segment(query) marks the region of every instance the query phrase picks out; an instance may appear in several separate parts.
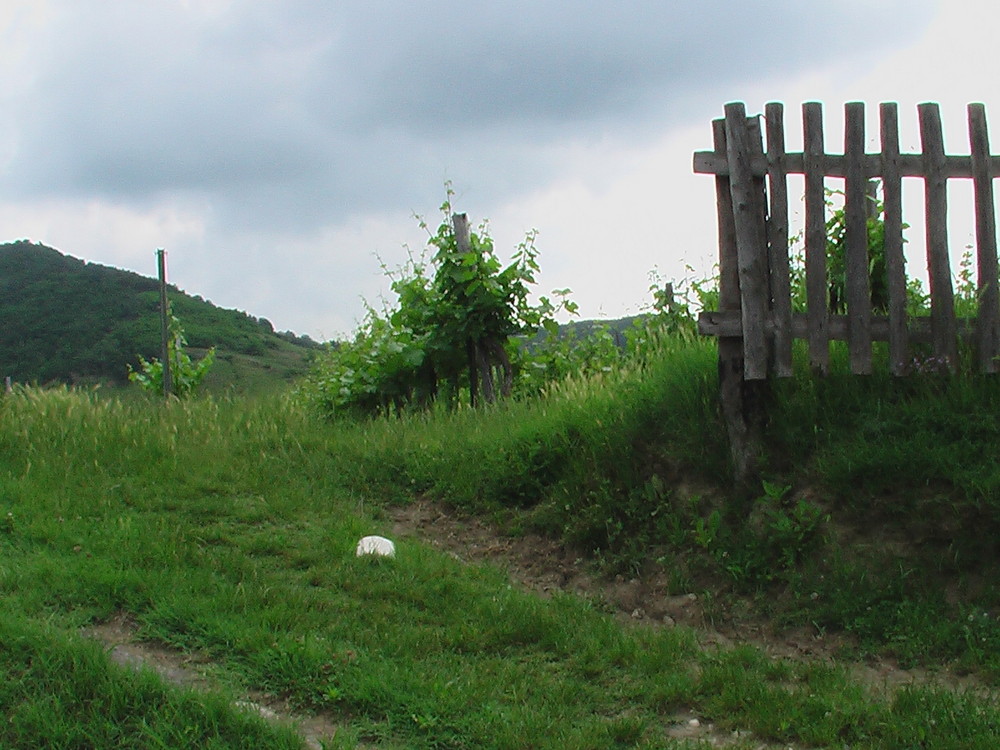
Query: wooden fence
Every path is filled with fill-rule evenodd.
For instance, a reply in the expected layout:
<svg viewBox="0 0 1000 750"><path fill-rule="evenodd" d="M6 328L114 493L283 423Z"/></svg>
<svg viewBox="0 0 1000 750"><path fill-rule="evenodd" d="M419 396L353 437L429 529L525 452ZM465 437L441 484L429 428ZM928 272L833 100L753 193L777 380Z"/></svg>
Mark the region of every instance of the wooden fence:
<svg viewBox="0 0 1000 750"><path fill-rule="evenodd" d="M694 153L694 172L715 174L720 256L720 310L703 312L698 323L702 334L719 336L721 392L738 478L752 472L755 401L759 400L747 383L792 375L792 339L806 339L811 366L819 375L828 372L830 340L846 340L853 374L873 372L872 341L887 341L891 373L905 376L911 369L913 343L929 342L933 360L946 371L956 368L959 339L968 339L975 347L978 368L991 374L1000 370L1000 308L993 180L1000 175L1000 157L990 155L985 108L981 103L968 105L970 155L946 155L938 104L918 105L921 153L900 153L897 104L880 104L880 153L866 152L865 105L860 101L845 104L844 153L825 152L822 104L803 104L803 152L786 152L783 104L766 105L763 133L759 116L747 117L744 104L736 102L725 106L725 118L713 122L714 150ZM948 239L947 180L954 178L972 179L974 190L978 315L972 319L956 319ZM903 245L902 179L920 177L924 182L927 267L930 297L930 316L908 317ZM826 177L844 180L846 314L832 314L828 298ZM788 174L804 174L804 229L806 312L793 312L790 279ZM887 311L872 311L867 221L872 203L868 187L871 180L881 180L884 206L884 255L888 298Z"/></svg>

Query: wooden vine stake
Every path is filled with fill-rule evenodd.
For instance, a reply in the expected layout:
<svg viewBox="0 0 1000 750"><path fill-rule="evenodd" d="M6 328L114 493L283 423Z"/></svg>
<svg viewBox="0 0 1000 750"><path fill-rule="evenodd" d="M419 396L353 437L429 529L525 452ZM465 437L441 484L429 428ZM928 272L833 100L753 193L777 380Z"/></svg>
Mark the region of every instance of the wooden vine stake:
<svg viewBox="0 0 1000 750"><path fill-rule="evenodd" d="M159 248L156 252L157 256L160 299L161 343L163 393L165 400L170 398L172 391L172 379L170 366L169 345L169 310L167 294L165 251Z"/></svg>

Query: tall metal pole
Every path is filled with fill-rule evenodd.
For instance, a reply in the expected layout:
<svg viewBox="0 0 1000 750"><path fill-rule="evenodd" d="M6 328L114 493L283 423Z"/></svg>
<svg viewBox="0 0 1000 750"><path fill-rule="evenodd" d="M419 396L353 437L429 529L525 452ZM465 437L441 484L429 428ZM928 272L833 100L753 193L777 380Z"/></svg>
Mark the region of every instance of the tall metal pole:
<svg viewBox="0 0 1000 750"><path fill-rule="evenodd" d="M169 344L168 301L167 299L165 251L161 248L156 251L158 262L158 269L160 296L161 342L161 355L164 399L170 399L172 382L170 367Z"/></svg>

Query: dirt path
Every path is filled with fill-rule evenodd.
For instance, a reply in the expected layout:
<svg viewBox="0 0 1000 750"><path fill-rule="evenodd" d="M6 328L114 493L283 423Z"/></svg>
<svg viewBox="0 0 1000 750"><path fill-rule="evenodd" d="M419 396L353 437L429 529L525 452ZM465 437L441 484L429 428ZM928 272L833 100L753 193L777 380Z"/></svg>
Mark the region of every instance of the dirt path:
<svg viewBox="0 0 1000 750"><path fill-rule="evenodd" d="M85 629L82 634L105 645L112 662L135 669L149 668L171 684L196 690L222 689L219 679L213 675L214 665L209 661L155 644L139 640L136 625L127 615L119 614L107 622ZM332 739L338 731L338 726L331 716L320 714L305 716L296 714L286 703L272 696L256 692L245 695L233 704L239 709L259 715L268 722L292 727L301 735L306 746L311 750L322 750L324 741Z"/></svg>
<svg viewBox="0 0 1000 750"><path fill-rule="evenodd" d="M119 614L107 622L83 630L82 634L103 644L113 662L128 668L153 670L165 681L171 684L196 690L224 689L213 675L214 666L211 662L138 639L136 626L127 615ZM322 713L308 716L295 714L285 702L261 693L252 693L234 702L236 708L260 715L266 721L291 728L298 732L308 750L323 750L324 743L334 739L340 728L333 716ZM711 723L702 721L693 712L672 716L672 724L667 730L667 735L676 739L698 740L713 747L726 747L739 742L745 742L753 736L745 732L730 732L719 730ZM795 749L791 746L762 744L756 746L758 750ZM374 746L358 746L364 749L374 750Z"/></svg>
<svg viewBox="0 0 1000 750"><path fill-rule="evenodd" d="M687 626L694 629L705 647L753 644L776 658L815 659L843 664L839 654L849 642L848 637L817 632L814 628L798 628L776 631L771 624L748 613L718 612L717 603L709 603L696 591L671 593L667 571L644 577L603 577L594 573L587 563L552 539L530 534L513 538L477 517L466 516L438 504L424 500L387 510L394 534L401 538L414 537L445 551L464 562L487 562L505 570L515 583L545 596L558 589L598 600L614 611L619 619L659 627ZM903 669L889 659L849 665L856 677L874 688L890 690L904 685L932 683L953 688L980 688L972 677L918 669Z"/></svg>
<svg viewBox="0 0 1000 750"><path fill-rule="evenodd" d="M823 660L832 663L844 641L804 629L776 633L764 622L747 617L708 618L703 598L696 592L670 593L666 572L644 578L602 577L594 574L586 562L553 540L533 534L511 537L481 519L463 515L430 501L419 501L386 511L395 541L418 540L433 546L466 563L487 562L505 570L515 584L546 597L559 590L596 599L613 610L622 622L641 623L654 627L688 626L694 629L705 647L722 647L748 642L779 658ZM127 667L153 669L169 683L202 690L222 688L213 663L138 639L135 623L122 614L106 623L86 629L83 634L104 644L112 660ZM297 715L280 698L253 692L236 701L236 707L259 714L266 720L295 728L311 750L322 750L323 742L336 736L339 726L332 715ZM920 683L962 688L977 687L971 678L901 668L888 660L851 666L857 678L883 693L907 684ZM669 736L699 740L717 748L749 741L748 734L721 732L692 714L673 716Z"/></svg>

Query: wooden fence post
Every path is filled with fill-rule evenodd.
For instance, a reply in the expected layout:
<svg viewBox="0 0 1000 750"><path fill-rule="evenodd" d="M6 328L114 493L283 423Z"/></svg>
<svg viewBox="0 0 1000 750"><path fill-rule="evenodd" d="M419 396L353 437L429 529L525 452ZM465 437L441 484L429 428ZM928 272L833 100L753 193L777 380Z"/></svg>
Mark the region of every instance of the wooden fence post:
<svg viewBox="0 0 1000 750"><path fill-rule="evenodd" d="M871 331L871 303L870 270L867 225L869 200L867 194L868 179L864 172L863 161L865 151L864 102L849 102L845 107L845 292L848 312L848 342L852 374L869 375L873 370Z"/></svg>
<svg viewBox="0 0 1000 750"><path fill-rule="evenodd" d="M880 108L880 123L882 154L881 162L884 212L884 244L889 302L889 343L890 371L895 377L904 375L909 365L909 349L907 323L905 263L903 246L902 187L898 125L898 106L894 103L881 103Z"/></svg>
<svg viewBox="0 0 1000 750"><path fill-rule="evenodd" d="M779 377L788 377L793 374L792 351L792 309L790 279L788 202L784 128L784 107L779 103L769 103L765 109L767 141L769 199L767 226L767 238L771 301L774 323L773 346L773 373Z"/></svg>
<svg viewBox="0 0 1000 750"><path fill-rule="evenodd" d="M805 224L804 228L808 327L808 344L811 366L814 372L825 375L829 368L829 313L827 304L826 241L826 222L825 167L823 158L825 154L822 115L822 105L816 101L803 104L805 199Z"/></svg>
<svg viewBox="0 0 1000 750"><path fill-rule="evenodd" d="M746 376L746 362L743 336L720 336L718 367L720 410L727 429L734 479L742 494L749 493L758 479L761 432L761 409L757 391L761 381L747 381ZM740 253L736 222L734 216L734 200L745 200L744 210L749 212L756 202L750 193L734 195L730 176L716 176L717 213L720 259L720 311L740 313L742 309ZM727 120L717 120L712 124L716 154L729 154L729 131L746 130L746 118L736 111L732 114L727 111ZM749 272L744 268L744 277ZM763 354L766 363L766 348Z"/></svg>
<svg viewBox="0 0 1000 750"><path fill-rule="evenodd" d="M954 295L949 258L947 223L947 168L939 107L934 102L917 105L925 174L925 209L927 256L929 287L931 298L931 330L934 355L948 372L954 372L957 365L957 332L954 305Z"/></svg>
<svg viewBox="0 0 1000 750"><path fill-rule="evenodd" d="M976 325L977 354L981 371L995 374L999 368L997 355L1000 350L1000 291L998 287L998 269L996 227L994 208L993 174L990 169L990 155L985 108L980 102L968 105L972 168L975 196L975 230L976 234L979 301Z"/></svg>

